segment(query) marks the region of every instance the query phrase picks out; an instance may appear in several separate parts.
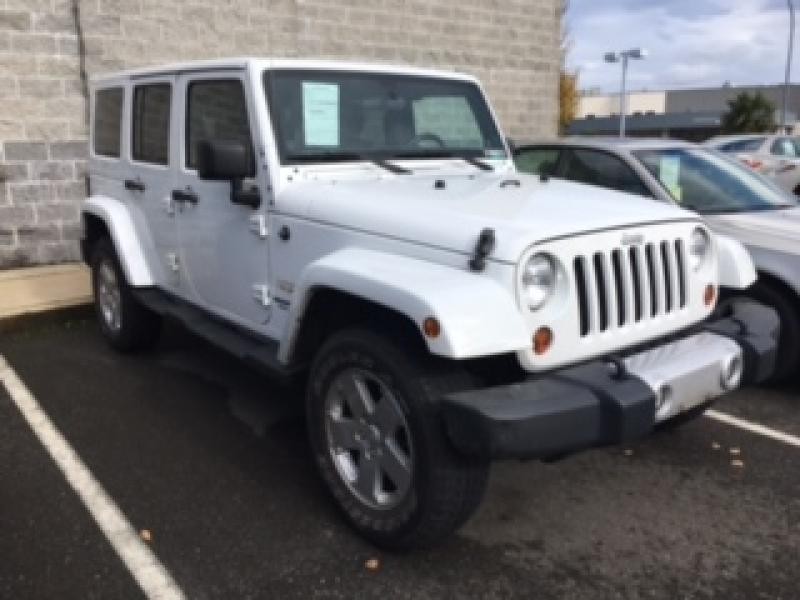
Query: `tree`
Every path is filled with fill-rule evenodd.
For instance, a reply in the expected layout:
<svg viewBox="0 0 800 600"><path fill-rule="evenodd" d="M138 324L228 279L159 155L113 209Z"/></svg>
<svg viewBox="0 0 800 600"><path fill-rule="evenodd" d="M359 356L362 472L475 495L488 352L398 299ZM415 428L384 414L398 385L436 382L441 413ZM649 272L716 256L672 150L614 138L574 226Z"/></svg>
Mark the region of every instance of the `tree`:
<svg viewBox="0 0 800 600"><path fill-rule="evenodd" d="M563 135L571 123L575 120L578 110L579 102L578 79L578 71L569 71L566 66L566 58L571 46L571 40L566 25L566 16L569 6L569 0L563 0L560 11L561 41L560 39L561 62L559 77L559 119L558 124L559 134Z"/></svg>
<svg viewBox="0 0 800 600"><path fill-rule="evenodd" d="M576 117L578 110L579 101L578 82L578 76L577 72L571 72L562 67L560 74L559 81L559 133L563 135L566 131L568 127Z"/></svg>
<svg viewBox="0 0 800 600"><path fill-rule="evenodd" d="M722 129L724 133L754 133L771 132L776 128L775 117L775 105L760 92L752 94L743 91L732 100L728 100L728 111L722 116Z"/></svg>

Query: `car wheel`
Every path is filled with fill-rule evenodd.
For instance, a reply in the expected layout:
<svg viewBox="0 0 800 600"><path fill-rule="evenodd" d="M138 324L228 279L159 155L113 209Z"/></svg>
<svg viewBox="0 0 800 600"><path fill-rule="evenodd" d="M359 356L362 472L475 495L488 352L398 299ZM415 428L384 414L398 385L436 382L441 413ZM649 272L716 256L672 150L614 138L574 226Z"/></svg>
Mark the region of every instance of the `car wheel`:
<svg viewBox="0 0 800 600"><path fill-rule="evenodd" d="M460 527L478 507L485 491L489 469L488 462L458 455L445 438L437 402L443 393L474 387L474 381L465 371L437 361L411 356L392 341L367 331L351 330L337 333L323 345L312 365L307 394L307 412L309 435L316 463L335 501L356 530L377 545L391 549L405 549L433 544Z"/></svg>
<svg viewBox="0 0 800 600"><path fill-rule="evenodd" d="M744 297L756 300L776 310L780 321L780 332L775 370L773 376L769 379L769 383L780 383L797 377L797 370L800 365L800 344L796 341L800 339L800 306L797 296L775 284L762 278L749 289ZM720 310L724 311L726 305L744 296L736 295L728 298L720 304Z"/></svg>
<svg viewBox="0 0 800 600"><path fill-rule="evenodd" d="M158 340L161 327L161 317L143 306L136 300L121 268L115 250L109 239L105 238L97 242L93 250L91 264L95 311L102 333L112 346L121 351L137 351L151 348Z"/></svg>

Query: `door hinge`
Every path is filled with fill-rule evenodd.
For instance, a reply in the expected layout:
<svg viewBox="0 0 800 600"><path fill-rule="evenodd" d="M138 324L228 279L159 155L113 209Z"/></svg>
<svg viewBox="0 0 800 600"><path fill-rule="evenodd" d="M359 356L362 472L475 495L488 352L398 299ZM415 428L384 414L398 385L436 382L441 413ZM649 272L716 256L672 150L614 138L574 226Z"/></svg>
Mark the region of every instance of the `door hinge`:
<svg viewBox="0 0 800 600"><path fill-rule="evenodd" d="M260 304L265 307L270 306L271 302L271 298L270 291L268 286L264 284L257 284L252 286L253 295L253 299Z"/></svg>
<svg viewBox="0 0 800 600"><path fill-rule="evenodd" d="M262 214L257 214L250 217L250 231L254 233L261 239L266 239L268 235L268 231L266 219L266 216Z"/></svg>
<svg viewBox="0 0 800 600"><path fill-rule="evenodd" d="M166 257L169 268L174 272L179 271L180 267L180 261L176 253L167 253Z"/></svg>

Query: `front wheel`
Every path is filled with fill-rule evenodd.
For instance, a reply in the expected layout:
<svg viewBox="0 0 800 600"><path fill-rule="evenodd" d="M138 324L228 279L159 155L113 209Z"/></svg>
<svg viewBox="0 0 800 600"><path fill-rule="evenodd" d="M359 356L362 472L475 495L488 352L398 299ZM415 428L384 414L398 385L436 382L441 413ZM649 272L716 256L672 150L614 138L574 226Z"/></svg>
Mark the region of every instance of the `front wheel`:
<svg viewBox="0 0 800 600"><path fill-rule="evenodd" d="M485 491L489 468L488 462L465 457L456 453L445 438L438 410L438 399L444 393L472 387L473 381L466 372L447 364L409 355L391 341L367 331L351 330L335 334L320 350L312 365L307 396L307 412L310 440L317 465L335 500L351 524L364 536L383 548L402 549L431 545L460 527L478 507Z"/></svg>

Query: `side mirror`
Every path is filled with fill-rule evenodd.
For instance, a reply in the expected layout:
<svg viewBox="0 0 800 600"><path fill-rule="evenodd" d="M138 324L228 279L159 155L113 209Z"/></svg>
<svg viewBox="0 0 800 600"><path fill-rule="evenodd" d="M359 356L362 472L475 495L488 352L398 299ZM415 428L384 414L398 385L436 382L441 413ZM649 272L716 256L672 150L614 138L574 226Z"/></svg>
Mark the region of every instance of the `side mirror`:
<svg viewBox="0 0 800 600"><path fill-rule="evenodd" d="M197 143L197 162L198 174L201 179L212 180L235 180L255 176L255 166L252 156L244 144L237 141L204 140Z"/></svg>
<svg viewBox="0 0 800 600"><path fill-rule="evenodd" d="M237 141L204 140L197 143L197 165L198 175L201 179L217 181L229 181L231 185L231 202L257 209L261 203L261 197L257 188L245 190L242 183L243 179L255 176L256 170L253 156L245 144Z"/></svg>

